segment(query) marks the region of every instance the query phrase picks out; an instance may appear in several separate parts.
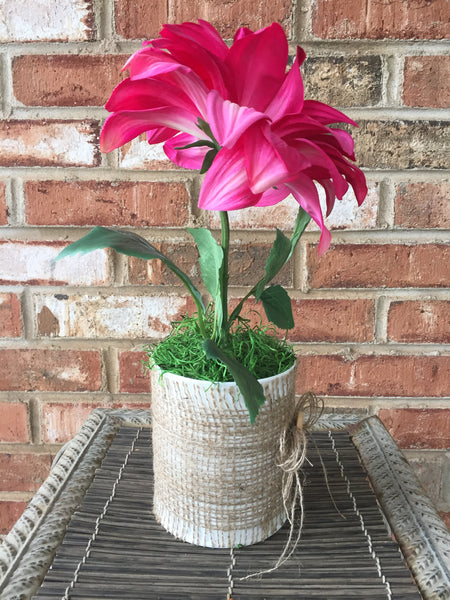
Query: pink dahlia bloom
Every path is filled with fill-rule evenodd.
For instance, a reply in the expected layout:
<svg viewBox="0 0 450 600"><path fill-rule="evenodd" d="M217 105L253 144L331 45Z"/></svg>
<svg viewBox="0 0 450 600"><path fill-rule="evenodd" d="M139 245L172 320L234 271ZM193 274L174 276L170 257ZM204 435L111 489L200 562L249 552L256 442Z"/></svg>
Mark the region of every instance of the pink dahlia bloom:
<svg viewBox="0 0 450 600"><path fill-rule="evenodd" d="M355 160L352 136L344 130L328 126L335 123L357 124L342 113L321 102L304 99L300 67L306 55L300 47L292 66L287 72L288 44L281 26L274 24L257 32L244 28L239 29L229 49L216 30L206 21L163 26L159 38L145 43L129 60L125 67L131 75L116 87L106 105L111 114L105 122L100 141L102 152L111 151L145 132L150 144L163 142L166 155L177 165L191 169L208 169L200 193L199 208L222 211L277 204L291 194L321 228L319 252L324 252L329 245L331 236L324 224L316 183L325 190L327 214L331 212L336 198L341 199L351 185L360 205L368 192L364 175L351 161Z"/></svg>

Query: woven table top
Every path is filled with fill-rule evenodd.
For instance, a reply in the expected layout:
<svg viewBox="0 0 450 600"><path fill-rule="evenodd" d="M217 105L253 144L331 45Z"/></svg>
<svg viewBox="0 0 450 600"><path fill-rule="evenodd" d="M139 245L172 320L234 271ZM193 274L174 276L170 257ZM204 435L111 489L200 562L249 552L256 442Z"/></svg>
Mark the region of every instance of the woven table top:
<svg viewBox="0 0 450 600"><path fill-rule="evenodd" d="M288 535L286 526L268 540L253 546L230 550L200 548L178 541L159 526L152 515L152 485L151 430L147 428L121 426L79 508L74 514L51 567L35 598L39 600L52 600L62 598L83 600L106 599L214 600L275 599L297 598L330 600L336 598L417 600L421 597L396 543L390 535L355 448L347 432L315 432L308 453L309 464L304 468L304 524L300 543L293 557L276 571L262 576L243 580L247 575L271 568L281 553Z"/></svg>

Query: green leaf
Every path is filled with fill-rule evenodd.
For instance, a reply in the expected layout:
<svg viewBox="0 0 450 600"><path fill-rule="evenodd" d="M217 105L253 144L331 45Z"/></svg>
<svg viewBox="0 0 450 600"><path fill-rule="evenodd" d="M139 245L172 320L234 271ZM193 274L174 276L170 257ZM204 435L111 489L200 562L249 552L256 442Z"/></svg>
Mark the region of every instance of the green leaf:
<svg viewBox="0 0 450 600"><path fill-rule="evenodd" d="M256 377L245 367L233 357L225 352L210 339L203 341L203 348L207 358L217 360L224 364L229 370L243 397L250 416L250 422L253 424L258 414L260 408L265 402L264 390Z"/></svg>
<svg viewBox="0 0 450 600"><path fill-rule="evenodd" d="M209 230L204 228L187 228L187 230L193 237L197 245L199 252L199 262L203 281L207 290L214 300L216 313L218 321L218 327L221 327L222 321L222 296L220 292L220 271L223 264L224 256L223 249L216 241Z"/></svg>
<svg viewBox="0 0 450 600"><path fill-rule="evenodd" d="M218 150L214 148L214 149L209 150L205 156L200 170L200 174L203 174L207 172L211 166L218 152Z"/></svg>
<svg viewBox="0 0 450 600"><path fill-rule="evenodd" d="M290 329L294 327L294 322L291 303L289 296L285 289L279 285L273 285L264 290L261 295L261 299L267 318L278 327L282 329Z"/></svg>
<svg viewBox="0 0 450 600"><path fill-rule="evenodd" d="M255 296L257 302L260 298L265 286L272 280L288 260L291 250L291 242L277 227L276 234L276 238L272 247L266 263L265 271L265 275L258 284L256 289Z"/></svg>
<svg viewBox="0 0 450 600"><path fill-rule="evenodd" d="M299 210L297 215L293 233L291 240L291 249L287 259L288 260L290 259L301 236L306 227L312 218L310 216L300 205Z"/></svg>
<svg viewBox="0 0 450 600"><path fill-rule="evenodd" d="M205 309L200 293L186 274L182 271L169 259L143 238L135 233L119 230L115 230L103 227L95 227L92 231L77 241L64 248L54 260L59 260L65 257L77 254L85 254L95 250L108 247L113 249L120 253L148 260L155 259L159 259L173 272L179 277L193 297L199 310L204 313Z"/></svg>

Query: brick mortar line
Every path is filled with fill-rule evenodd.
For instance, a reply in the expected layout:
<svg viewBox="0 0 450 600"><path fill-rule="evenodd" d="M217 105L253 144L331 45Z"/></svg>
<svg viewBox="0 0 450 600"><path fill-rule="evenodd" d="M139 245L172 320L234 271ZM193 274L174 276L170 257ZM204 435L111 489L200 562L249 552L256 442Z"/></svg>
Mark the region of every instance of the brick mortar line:
<svg viewBox="0 0 450 600"><path fill-rule="evenodd" d="M379 198L377 218L377 228L388 231L397 230L394 223L395 219L395 184L391 178L384 178L379 183Z"/></svg>
<svg viewBox="0 0 450 600"><path fill-rule="evenodd" d="M346 56L387 55L393 54L401 56L449 55L448 40L404 39L348 39L344 40L334 39L325 40L311 36L309 39L300 39L296 41L295 37L302 37L294 35L294 39L289 40L289 57L295 56L297 44L302 46L307 54L311 52L319 52L326 56L331 56L338 54ZM2 53L12 57L26 55L44 55L67 54L92 55L105 54L105 43L107 42L107 54L130 54L141 48L142 41L151 38L145 38L133 40L122 39L116 34L109 36L92 41L48 42L35 41L27 42L2 42ZM231 40L226 40L230 44Z"/></svg>
<svg viewBox="0 0 450 600"><path fill-rule="evenodd" d="M5 491L0 491L0 501L5 502L28 502L35 494L35 492L27 492Z"/></svg>
<svg viewBox="0 0 450 600"><path fill-rule="evenodd" d="M89 167L24 167L20 166L14 167L5 167L0 165L0 178L15 177L33 181L42 181L49 179L72 182L96 180L101 181L106 178L114 182L126 181L145 182L171 182L190 183L198 180L198 173L194 171L187 171L179 169L167 170L157 170L151 171L143 169L135 170L109 166ZM450 169L375 169L362 167L363 172L370 181L379 182L387 177L392 178L393 183L404 183L427 180L438 182L445 180L450 180ZM105 156L107 161L114 153Z"/></svg>
<svg viewBox="0 0 450 600"><path fill-rule="evenodd" d="M385 71L386 77L384 81L385 103L387 107L391 106L401 108L402 104L403 78L404 62L404 58L394 54L386 57L386 64Z"/></svg>
<svg viewBox="0 0 450 600"><path fill-rule="evenodd" d="M31 449L33 450L33 454L44 456L52 456L58 452L61 447L61 444L44 444L24 443L0 442L0 454L8 454L13 453L17 455L22 455L29 454Z"/></svg>
<svg viewBox="0 0 450 600"><path fill-rule="evenodd" d="M395 104L391 106L386 105L380 106L355 107L339 106L334 107L342 111L357 122L370 121L390 122L395 121L413 122L448 121L448 109L444 108L412 107ZM68 106L64 107L54 106L47 107L33 106L24 106L12 102L7 120L32 121L45 121L60 120L69 122L90 120L99 121L104 121L108 115L103 107L86 107L82 106L72 107Z"/></svg>
<svg viewBox="0 0 450 600"><path fill-rule="evenodd" d="M382 356L386 355L395 356L433 357L440 356L445 357L450 356L450 344L422 343L406 343L390 342L376 343L368 341L363 343L359 342L293 342L294 350L304 355L327 355L346 356L351 355L351 360L364 356ZM113 345L117 352L140 351L147 345L151 343L158 343L162 338L131 338L127 339L119 338L77 338L47 337L29 341L19 340L0 340L0 350L52 350L56 351L67 350L104 352ZM101 390L93 393L108 394L113 392Z"/></svg>
<svg viewBox="0 0 450 600"><path fill-rule="evenodd" d="M389 344L387 335L388 323L388 312L391 301L385 296L381 295L375 299L374 329L374 340L375 344Z"/></svg>
<svg viewBox="0 0 450 600"><path fill-rule="evenodd" d="M336 246L349 244L372 245L412 245L430 244L449 245L449 229L403 229L399 227L390 229L382 228L351 230L332 230L332 245ZM71 226L64 228L60 226L32 226L20 228L16 227L0 227L0 240L24 242L32 242L41 241L44 246L48 243L54 242L69 243L88 233L94 226L94 224L82 228ZM136 232L155 243L171 242L175 243L183 243L192 241L188 233L178 229L159 229L123 226L123 229ZM271 245L274 238L270 230L235 230L231 233L239 235L239 239L231 239L232 245L243 245L249 243L255 243ZM304 232L301 244L305 245L318 243L318 230ZM287 228L285 233L289 235Z"/></svg>

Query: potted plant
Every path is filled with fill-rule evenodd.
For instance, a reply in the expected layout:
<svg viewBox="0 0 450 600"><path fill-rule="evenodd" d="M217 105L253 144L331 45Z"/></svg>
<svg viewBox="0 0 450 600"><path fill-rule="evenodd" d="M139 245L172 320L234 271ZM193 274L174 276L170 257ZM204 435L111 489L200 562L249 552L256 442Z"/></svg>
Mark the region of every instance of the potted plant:
<svg viewBox="0 0 450 600"><path fill-rule="evenodd" d="M115 88L105 108L112 113L105 122L100 139L101 151L110 152L145 132L150 144L164 142L164 152L176 165L205 174L198 201L199 208L220 213L220 241L206 228L188 229L198 247L201 273L210 303L182 270L142 237L132 232L98 227L62 251L60 257L107 247L130 256L160 260L182 280L193 299L197 311L176 324L172 333L151 351L153 431L155 482L154 511L161 523L177 537L197 544L220 547L254 543L272 535L286 520L282 494L282 472L277 463L278 444L295 416L295 357L290 346L262 325L251 326L243 313L244 302L253 297L272 325L287 330L294 326L290 300L285 288L270 283L290 258L311 217L320 228L319 254L328 248L331 236L324 223L317 186L324 188L327 214L351 186L360 205L368 192L362 172L354 164L353 141L349 133L330 124L357 124L337 110L317 101L304 99L300 68L306 56L300 47L288 71L288 44L281 26L275 23L257 32L240 27L230 48L207 21L164 26L158 39L147 42L125 63L130 75ZM251 283L244 298L231 307L228 298L228 267L230 236L228 210L275 205L291 194L299 203L297 221L286 226L293 233L289 238L278 229L263 273Z"/></svg>

